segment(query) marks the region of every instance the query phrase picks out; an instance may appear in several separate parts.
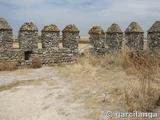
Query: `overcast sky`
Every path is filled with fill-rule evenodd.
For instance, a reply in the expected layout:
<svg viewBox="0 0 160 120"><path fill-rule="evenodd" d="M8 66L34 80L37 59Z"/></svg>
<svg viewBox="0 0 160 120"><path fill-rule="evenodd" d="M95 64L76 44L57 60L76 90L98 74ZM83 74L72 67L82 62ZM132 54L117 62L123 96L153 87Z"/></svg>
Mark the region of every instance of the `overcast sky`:
<svg viewBox="0 0 160 120"><path fill-rule="evenodd" d="M160 0L0 0L0 16L5 18L10 24L14 29L14 33L17 34L17 31L24 22L33 21L38 27L40 31L42 29L44 25L51 24L51 23L55 24L62 30L66 25L70 24L74 24L80 29L81 33L81 35L87 35L88 33L89 28L94 25L100 25L105 30L114 22L118 23L121 26L122 30L125 30L129 23L133 21L137 22L142 26L145 31L152 25L154 21L159 20L160 20Z"/></svg>

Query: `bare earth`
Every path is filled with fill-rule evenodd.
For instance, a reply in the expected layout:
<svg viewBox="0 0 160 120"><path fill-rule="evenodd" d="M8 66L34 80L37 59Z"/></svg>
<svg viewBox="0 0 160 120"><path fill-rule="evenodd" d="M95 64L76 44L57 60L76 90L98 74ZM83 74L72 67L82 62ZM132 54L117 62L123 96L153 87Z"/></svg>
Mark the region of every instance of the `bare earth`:
<svg viewBox="0 0 160 120"><path fill-rule="evenodd" d="M56 77L55 76L54 69L45 67L40 69L34 70L20 70L13 72L7 73L9 72L4 72L0 73L0 79L1 85L3 84L7 84L7 83L19 80L25 80L24 84L16 87L14 85L10 88L0 92L0 119L3 120L57 120L75 120L88 119L86 118L85 118L88 112L85 110L83 104L80 102L73 102L72 99L70 84L63 80ZM35 80L37 81L32 81Z"/></svg>
<svg viewBox="0 0 160 120"><path fill-rule="evenodd" d="M79 69L80 74L83 78L70 79L73 78L64 73L63 72L64 76L61 76L61 72L65 71L58 69L65 69L67 68L49 67L44 67L39 69L27 69L19 70L11 72L0 72L0 120L61 120L107 120L105 113L107 111L125 111L123 96L123 88L126 83L125 80L128 79L124 72L118 69L113 70L111 71L109 70L105 72L104 76L95 76L94 69L92 69L92 75L89 70L87 77L85 72L84 76L81 69ZM98 77L105 77L104 81Z"/></svg>

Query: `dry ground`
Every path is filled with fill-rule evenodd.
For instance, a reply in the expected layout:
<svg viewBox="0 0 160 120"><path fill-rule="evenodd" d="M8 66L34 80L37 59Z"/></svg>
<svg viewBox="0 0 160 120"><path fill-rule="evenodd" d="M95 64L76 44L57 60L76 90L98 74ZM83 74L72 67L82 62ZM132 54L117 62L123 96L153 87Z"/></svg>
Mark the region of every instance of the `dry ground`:
<svg viewBox="0 0 160 120"><path fill-rule="evenodd" d="M0 119L3 120L53 120L100 120L107 120L105 113L108 111L126 111L126 107L124 101L124 89L127 85L128 79L133 79L133 77L128 77L120 68L116 68L113 70L107 70L103 72L99 69L88 66L84 70L84 67L77 65L72 66L76 72L72 71L71 70L72 74L68 74L66 69L70 70L71 66L51 68L52 67L44 67L39 69L33 70L31 69L19 70L12 72L0 72L0 81L1 85L0 90ZM101 74L103 76L98 76L97 69ZM75 75L75 72L80 73Z"/></svg>
<svg viewBox="0 0 160 120"><path fill-rule="evenodd" d="M76 64L71 65L48 67L43 67L39 69L20 69L15 71L9 72L0 72L0 120L65 120L119 120L116 118L107 118L106 113L108 111L119 112L123 112L128 111L128 107L132 106L127 106L126 101L125 93L131 90L131 98L133 96L133 100L129 101L137 104L135 105L139 105L139 100L138 102L135 100L141 98L138 96L141 91L137 91L136 96L132 92L135 90L139 90L140 85L139 81L132 68L130 73L126 72L121 66L122 62L121 56L108 56L107 61L97 58L80 58ZM159 91L159 78L158 76L154 83L152 83L152 87L156 88L156 94L159 98L157 91ZM154 112L160 112L159 106L157 106L151 110ZM144 102L149 103L151 98L152 100L154 96L150 95L150 99ZM133 120L142 120L137 118ZM154 120L159 120L159 118L155 118ZM144 120L152 120L148 118ZM129 85L133 82L132 86ZM132 119L124 119L126 120L130 120ZM132 88L134 85L135 89ZM123 119L118 119L121 120L125 120Z"/></svg>
<svg viewBox="0 0 160 120"><path fill-rule="evenodd" d="M0 81L1 85L0 90L0 119L3 120L53 120L51 119L58 120L79 120L81 119L86 120L90 120L97 119L101 117L105 111L110 110L118 110L116 111L122 110L123 106L120 101L123 99L121 95L122 94L117 87L122 88L124 84L118 84L124 82L125 77L125 73L118 69L112 71L106 70L106 76L98 76L93 79L96 73L94 68L91 75L89 70L81 71L80 66L73 66L80 70L79 71L81 75L84 75L84 80L78 75L76 80L75 77L72 79L73 76L68 76L64 69L65 68L71 67L69 66L63 68L59 67L53 68L48 67L44 67L40 69L32 70L31 69L19 70L12 72L0 72ZM107 77L106 81L98 77ZM62 71L64 76L60 76ZM85 73L88 72L89 76ZM118 76L122 76L121 78Z"/></svg>

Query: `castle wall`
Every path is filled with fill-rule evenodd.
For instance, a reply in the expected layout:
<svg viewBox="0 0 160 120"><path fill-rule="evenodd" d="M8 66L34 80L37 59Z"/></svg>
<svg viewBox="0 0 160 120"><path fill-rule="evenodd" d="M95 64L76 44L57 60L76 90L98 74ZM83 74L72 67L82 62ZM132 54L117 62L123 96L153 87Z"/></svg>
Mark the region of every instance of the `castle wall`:
<svg viewBox="0 0 160 120"><path fill-rule="evenodd" d="M106 33L106 43L108 47L108 50L111 51L117 51L121 49L122 48L123 34L124 33Z"/></svg>
<svg viewBox="0 0 160 120"><path fill-rule="evenodd" d="M129 49L136 50L143 50L144 44L144 33L142 29L139 25L138 23L134 22L132 22L128 27L125 32L126 46L128 46Z"/></svg>
<svg viewBox="0 0 160 120"><path fill-rule="evenodd" d="M126 45L131 49L136 50L143 50L144 43L143 39L144 41L144 37L143 33L126 33L125 36L127 43L126 41Z"/></svg>
<svg viewBox="0 0 160 120"><path fill-rule="evenodd" d="M148 45L150 50L159 49L160 49L160 33L148 33L148 38L147 36L148 40Z"/></svg>
<svg viewBox="0 0 160 120"><path fill-rule="evenodd" d="M63 33L63 39L62 37L63 41L62 44L63 42L63 47L66 48L67 48L74 51L74 50L78 50L79 37L79 33L72 33L67 32Z"/></svg>
<svg viewBox="0 0 160 120"><path fill-rule="evenodd" d="M71 52L71 51L67 49L61 48L62 49L55 50L51 52L49 52L43 49L35 51L34 52L32 55L31 59L33 59L35 57L39 57L41 60L43 64L50 65L67 63L71 63L75 61L76 59L77 53L73 52Z"/></svg>
<svg viewBox="0 0 160 120"><path fill-rule="evenodd" d="M62 32L62 41L63 47L71 50L72 51L78 51L78 46L80 37L79 36L79 32L78 28L74 25L70 25L66 26Z"/></svg>
<svg viewBox="0 0 160 120"><path fill-rule="evenodd" d="M12 30L0 30L0 48L7 49L8 49L12 48L13 38L13 34Z"/></svg>
<svg viewBox="0 0 160 120"><path fill-rule="evenodd" d="M105 40L104 36L97 34L90 34L89 40L90 38L90 43L92 47L91 51L95 54L104 54L106 50L105 47Z"/></svg>
<svg viewBox="0 0 160 120"><path fill-rule="evenodd" d="M94 54L99 55L104 54L106 50L105 45L105 34L103 30L98 26L94 26L90 29L89 33L90 37L89 38L91 47L92 45L91 52Z"/></svg>
<svg viewBox="0 0 160 120"><path fill-rule="evenodd" d="M42 40L42 47L47 49L52 48L50 49L54 48L59 47L60 39L60 33L58 32L42 32L41 38Z"/></svg>
<svg viewBox="0 0 160 120"><path fill-rule="evenodd" d="M158 50L160 49L160 21L156 21L148 31L147 37L148 39L148 48L152 51L159 49Z"/></svg>
<svg viewBox="0 0 160 120"><path fill-rule="evenodd" d="M24 54L22 50L18 49L6 49L8 50L4 49L1 49L0 52L0 61L13 61L18 63L18 65L21 65L22 62L24 62Z"/></svg>
<svg viewBox="0 0 160 120"><path fill-rule="evenodd" d="M43 45L42 49L38 49L37 46L38 42L38 31L36 27L33 23L25 23L20 30L20 35L23 37L20 37L19 41L21 41L20 44L22 45L21 49L25 55L25 60L24 64L31 64L32 60L34 57L38 57L42 62L43 64L50 65L64 63L70 63L74 61L74 56L77 56L74 54L74 50L77 49L78 49L78 41L75 37L78 35L79 36L78 32L74 32L74 34L65 34L66 32L63 33L66 35L65 41L68 46L69 49L59 48L60 32L56 25L51 25L53 24L44 27L41 33L42 47ZM76 44L75 42L76 40ZM75 47L76 45L76 49ZM77 52L76 53L77 55Z"/></svg>
<svg viewBox="0 0 160 120"><path fill-rule="evenodd" d="M110 52L115 51L119 51L122 47L123 37L123 33L118 24L114 23L107 29L106 34L106 44L108 48L107 47L107 51L112 51Z"/></svg>
<svg viewBox="0 0 160 120"><path fill-rule="evenodd" d="M21 31L19 32L19 36L18 40L19 38L20 47L21 49L26 50L31 50L39 48L38 47L38 31L33 31L35 32L29 31Z"/></svg>
<svg viewBox="0 0 160 120"><path fill-rule="evenodd" d="M13 33L11 28L5 20L0 18L0 61L16 61L20 65L26 65L26 64L30 65L35 56L40 58L43 64L50 65L66 63L72 63L77 59L78 55L78 46L80 37L79 36L79 32L78 28L74 25L70 25L66 26L62 32L62 40L63 48L59 48L60 36L60 30L54 25L45 26L41 33L41 37L38 36L38 30L36 26L32 22L23 24L19 31L18 41L20 46L21 47L16 49L12 47L13 37ZM89 34L90 45L92 46L91 52L95 55L103 55L111 51L111 52L119 50L122 48L123 34L120 28L117 24L113 24L107 29L106 34L100 26L95 26L90 29ZM128 27L125 32L126 46L131 49L138 51L143 49L144 43L144 33L141 27L136 22L132 22ZM156 50L160 48L160 21L157 21L148 31L148 46L149 50ZM40 50L38 47L38 42L39 44L41 40L43 46Z"/></svg>
<svg viewBox="0 0 160 120"><path fill-rule="evenodd" d="M58 27L56 25L50 24L51 25L44 26L44 27L41 32L42 47L46 49L51 50L59 47L60 39L60 31Z"/></svg>

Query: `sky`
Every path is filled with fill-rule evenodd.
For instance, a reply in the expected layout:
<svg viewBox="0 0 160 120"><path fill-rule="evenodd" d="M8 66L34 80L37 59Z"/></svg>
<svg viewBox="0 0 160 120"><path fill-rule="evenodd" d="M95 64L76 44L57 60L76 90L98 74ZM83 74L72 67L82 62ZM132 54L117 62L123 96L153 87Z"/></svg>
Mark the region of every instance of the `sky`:
<svg viewBox="0 0 160 120"><path fill-rule="evenodd" d="M133 21L137 22L141 25L145 32L148 30L155 21L160 20L160 0L0 0L0 16L6 19L13 28L15 36L16 36L21 25L25 22L34 22L37 26L40 32L44 25L52 24L56 24L62 31L65 26L70 24L74 24L78 27L80 31L80 35L88 35L88 31L93 25L97 25L102 27L106 31L109 26L113 23L119 24L123 31L125 30L129 24Z"/></svg>

